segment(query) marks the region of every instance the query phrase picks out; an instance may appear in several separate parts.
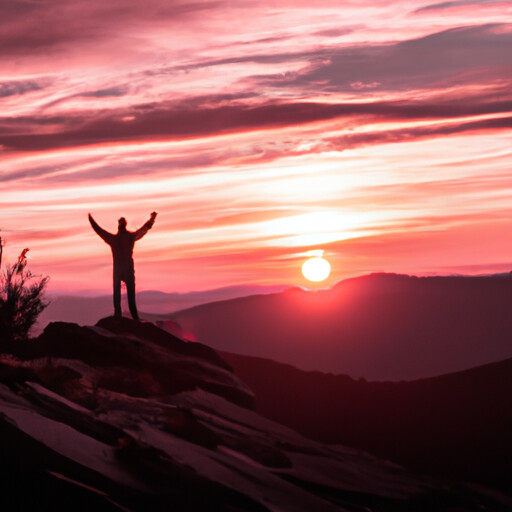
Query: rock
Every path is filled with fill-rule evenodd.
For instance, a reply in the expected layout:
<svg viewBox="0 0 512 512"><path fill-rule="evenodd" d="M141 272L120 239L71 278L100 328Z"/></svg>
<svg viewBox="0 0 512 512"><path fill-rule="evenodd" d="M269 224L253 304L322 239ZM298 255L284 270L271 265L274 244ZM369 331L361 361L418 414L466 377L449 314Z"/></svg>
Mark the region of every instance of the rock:
<svg viewBox="0 0 512 512"><path fill-rule="evenodd" d="M107 317L99 321L95 327L81 327L75 324L60 322L51 323L37 339L31 342L32 348L29 355L30 359L47 357L79 360L95 368L95 379L101 387L135 396L149 396L171 394L197 388L208 390L245 407L254 407L254 396L247 386L235 376L231 368L215 351L204 345L192 342L185 342L147 322L139 322L124 318Z"/></svg>

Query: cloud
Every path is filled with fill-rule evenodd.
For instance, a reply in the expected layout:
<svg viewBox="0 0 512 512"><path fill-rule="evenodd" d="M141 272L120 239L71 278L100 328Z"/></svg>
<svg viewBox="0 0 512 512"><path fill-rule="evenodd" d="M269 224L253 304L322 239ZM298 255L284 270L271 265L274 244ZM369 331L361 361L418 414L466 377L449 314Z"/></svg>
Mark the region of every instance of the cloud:
<svg viewBox="0 0 512 512"><path fill-rule="evenodd" d="M90 47L106 41L113 41L120 38L127 42L126 33L136 34L139 29L161 23L166 23L171 26L176 26L195 17L200 18L205 12L219 9L225 3L216 1L191 2L175 0L147 0L143 2L132 0L105 2L101 0L90 0L86 2L70 2L66 0L39 0L35 1L3 0L0 4L0 48L5 57L14 54L29 54L40 50L53 51L63 47L68 53L74 50L69 45L77 43Z"/></svg>
<svg viewBox="0 0 512 512"><path fill-rule="evenodd" d="M58 240L60 243L60 239L70 237L76 235L76 229L49 229L40 230L34 229L18 230L13 232L9 232L9 243L13 244L20 243L30 244L36 241L51 241Z"/></svg>
<svg viewBox="0 0 512 512"><path fill-rule="evenodd" d="M339 37L353 33L355 29L352 27L348 27L344 28L333 28L320 30L312 33L314 34L312 35L330 38L335 38Z"/></svg>
<svg viewBox="0 0 512 512"><path fill-rule="evenodd" d="M403 120L451 119L459 117L512 112L512 96L506 92L507 88L502 85L497 90L470 97L439 97L426 101L384 101L344 103L299 102L287 101L280 102L272 101L248 104L238 100L231 104L229 96L200 97L180 103L141 104L130 108L104 111L92 111L66 116L42 116L11 118L0 118L0 142L6 149L27 150L40 150L124 141L173 140L304 124L338 119L342 122L363 123ZM490 121L489 127L500 128L500 121ZM436 133L437 129L424 128L424 135ZM468 130L461 125L460 129L447 127L442 130ZM357 141L361 137L355 134L353 139ZM392 139L394 131L386 137ZM372 134L361 136L370 139ZM375 140L383 136L377 135Z"/></svg>
<svg viewBox="0 0 512 512"><path fill-rule="evenodd" d="M66 103L71 100L75 100L81 98L92 98L96 99L109 98L119 98L129 94L129 87L125 85L120 86L113 86L95 90L66 95L45 103L43 107L39 110L45 111Z"/></svg>
<svg viewBox="0 0 512 512"><path fill-rule="evenodd" d="M15 182L29 178L29 179L33 179L55 173L57 169L55 165L46 165L44 166L28 167L28 168L4 171L0 173L0 183Z"/></svg>
<svg viewBox="0 0 512 512"><path fill-rule="evenodd" d="M209 224L216 227L227 226L242 224L254 223L272 220L277 217L297 215L303 212L298 209L265 209L260 207L259 209L251 211L234 214L226 215L213 219Z"/></svg>
<svg viewBox="0 0 512 512"><path fill-rule="evenodd" d="M161 74L163 75L175 73L177 71L189 71L198 69L237 64L249 63L266 64L277 64L295 62L293 61L319 60L330 55L329 49L317 49L295 52L280 52L258 53L247 55L232 56L215 59L208 59L198 60L190 64L177 66L172 66L154 70L150 70L146 73L151 76Z"/></svg>
<svg viewBox="0 0 512 512"><path fill-rule="evenodd" d="M139 154L133 159L120 157L112 160L107 151L102 155L83 157L71 157L64 165L59 161L45 165L38 165L34 166L26 165L0 171L0 183L6 184L13 183L21 183L29 180L32 184L36 182L44 187L56 185L69 185L75 183L88 184L99 181L109 181L125 177L144 176L150 175L154 176L159 173L172 173L175 178L182 172L188 172L192 169L204 169L212 165L221 163L233 157L234 151L229 148L223 149L197 149L187 154L171 155L160 154L156 157L144 158L144 154Z"/></svg>
<svg viewBox="0 0 512 512"><path fill-rule="evenodd" d="M128 91L128 87L124 86L113 86L107 88L86 92L73 96L74 97L91 97L95 98L112 97L118 97L126 95Z"/></svg>
<svg viewBox="0 0 512 512"><path fill-rule="evenodd" d="M331 92L351 92L354 84L372 84L372 91L407 91L411 89L421 89L438 88L465 84L469 81L474 82L488 82L498 77L511 79L510 52L512 45L512 25L487 24L489 25L455 28L420 38L391 44L344 47L330 52L323 50L317 54L319 58L304 70L284 75L269 75L255 78L255 82L262 86Z"/></svg>
<svg viewBox="0 0 512 512"><path fill-rule="evenodd" d="M25 94L31 92L43 89L42 85L36 81L32 80L22 80L20 81L16 81L0 82L0 97L6 97Z"/></svg>
<svg viewBox="0 0 512 512"><path fill-rule="evenodd" d="M452 1L449 1L431 4L425 6L415 10L414 13L419 13L427 11L432 11L443 10L453 8L469 6L477 5L496 4L507 3L494 0L456 0Z"/></svg>
<svg viewBox="0 0 512 512"><path fill-rule="evenodd" d="M451 123L385 131L378 131L346 135L331 139L324 144L319 150L334 150L338 151L371 145L391 143L408 142L420 140L427 138L440 137L470 132L487 131L491 131L512 128L512 116L507 117L459 123Z"/></svg>

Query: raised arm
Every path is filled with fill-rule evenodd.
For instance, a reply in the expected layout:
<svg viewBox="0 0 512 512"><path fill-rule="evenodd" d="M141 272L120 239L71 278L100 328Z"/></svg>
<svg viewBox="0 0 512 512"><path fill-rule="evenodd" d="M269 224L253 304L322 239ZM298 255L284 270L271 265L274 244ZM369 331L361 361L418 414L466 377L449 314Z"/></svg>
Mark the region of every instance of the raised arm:
<svg viewBox="0 0 512 512"><path fill-rule="evenodd" d="M152 212L149 220L140 228L134 233L135 235L135 240L138 240L142 238L149 230L153 225L155 221L157 214L156 212Z"/></svg>
<svg viewBox="0 0 512 512"><path fill-rule="evenodd" d="M114 235L113 235L102 228L101 228L93 218L91 214L89 213L88 215L89 221L91 225L94 230L106 243L111 244L112 241L114 237Z"/></svg>

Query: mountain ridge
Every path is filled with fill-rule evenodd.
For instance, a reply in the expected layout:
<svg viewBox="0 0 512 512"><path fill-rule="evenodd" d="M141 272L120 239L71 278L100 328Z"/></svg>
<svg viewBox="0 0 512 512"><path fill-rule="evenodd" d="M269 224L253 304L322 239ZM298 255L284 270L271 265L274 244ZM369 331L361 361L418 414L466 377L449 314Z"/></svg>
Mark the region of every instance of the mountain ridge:
<svg viewBox="0 0 512 512"><path fill-rule="evenodd" d="M198 340L219 350L286 362L304 370L318 370L374 380L408 380L439 375L511 357L512 349L508 333L512 331L512 318L507 309L512 300L512 275L419 277L396 274L372 274L343 281L332 288L310 292L295 288L279 293L260 296L252 296L196 306L167 316Z"/></svg>

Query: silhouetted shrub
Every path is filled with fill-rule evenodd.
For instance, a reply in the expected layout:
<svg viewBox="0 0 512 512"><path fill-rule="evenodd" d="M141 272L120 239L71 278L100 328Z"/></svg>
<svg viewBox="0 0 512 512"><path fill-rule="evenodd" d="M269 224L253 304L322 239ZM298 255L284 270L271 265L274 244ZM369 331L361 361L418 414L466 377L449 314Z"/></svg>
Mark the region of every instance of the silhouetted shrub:
<svg viewBox="0 0 512 512"><path fill-rule="evenodd" d="M17 263L7 267L0 276L0 341L5 342L26 339L30 329L36 321L38 316L48 304L44 301L43 294L49 278L45 277L35 276L25 268L24 252Z"/></svg>

